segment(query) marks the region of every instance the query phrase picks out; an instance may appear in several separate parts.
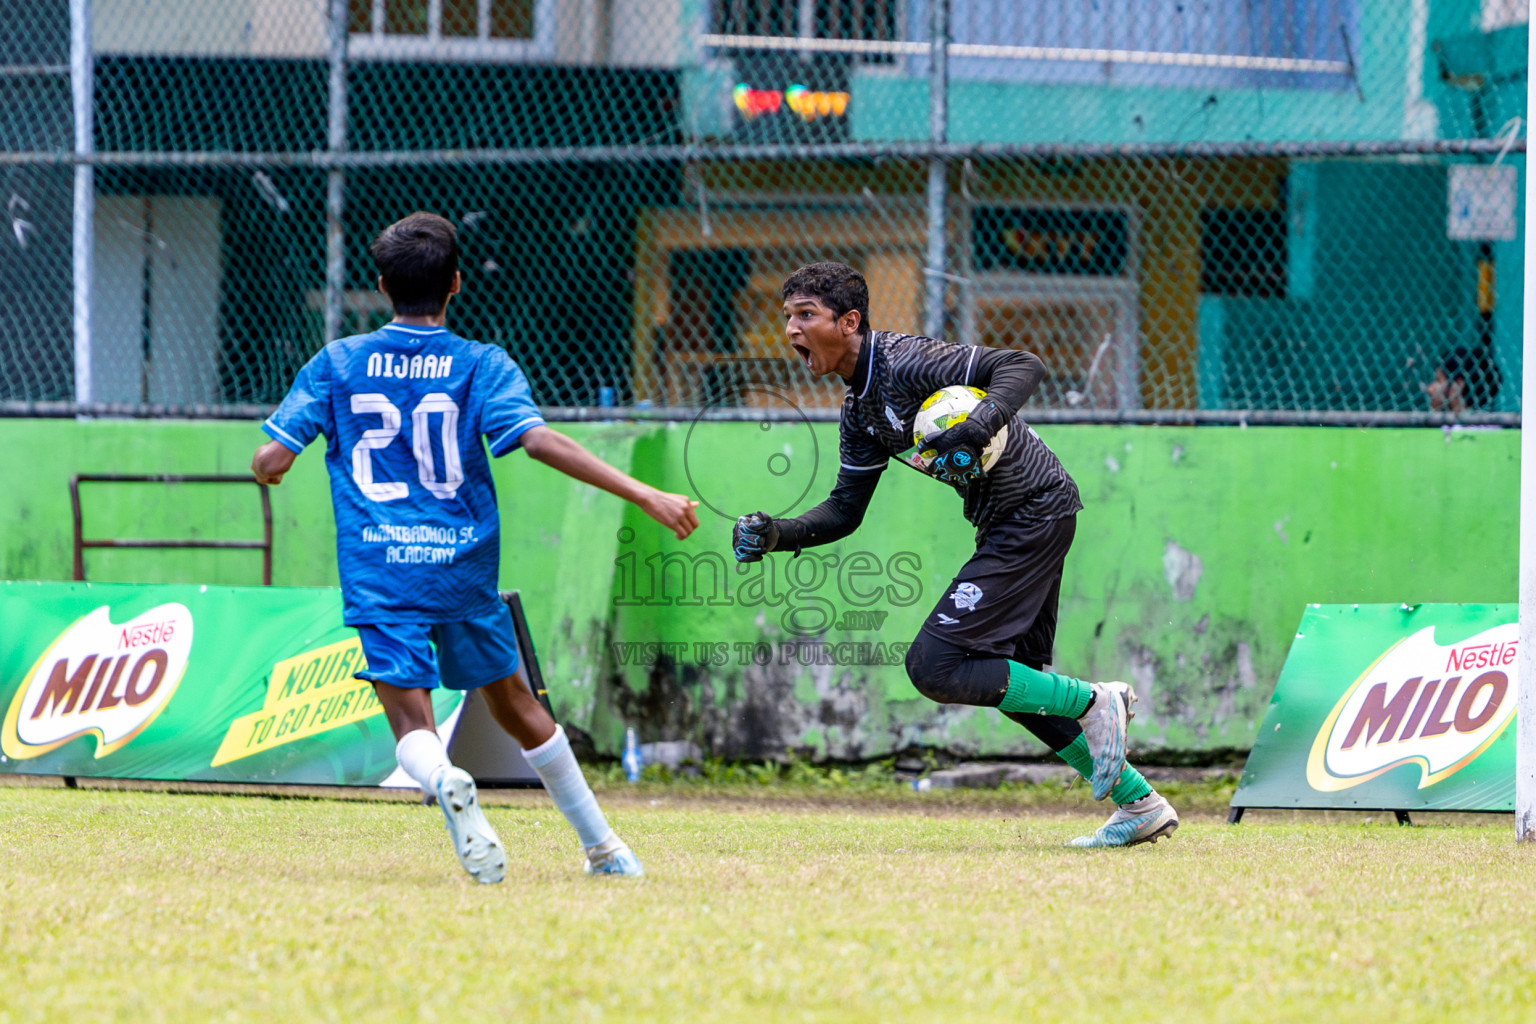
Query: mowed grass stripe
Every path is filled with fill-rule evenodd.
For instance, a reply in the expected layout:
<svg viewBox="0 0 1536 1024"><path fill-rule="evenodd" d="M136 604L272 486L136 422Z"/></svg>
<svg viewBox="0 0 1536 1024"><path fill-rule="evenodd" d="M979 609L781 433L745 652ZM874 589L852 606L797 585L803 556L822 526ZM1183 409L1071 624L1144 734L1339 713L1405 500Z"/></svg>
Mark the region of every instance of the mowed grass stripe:
<svg viewBox="0 0 1536 1024"><path fill-rule="evenodd" d="M1536 851L1513 844L1508 826L1400 829L1390 826L1190 823L1171 842L1124 851L1070 851L1059 844L1098 823L1099 817L994 813L959 817L744 806L618 804L611 817L644 860L649 876L638 884L585 879L574 837L551 807L491 806L512 862L507 884L477 887L457 868L436 811L409 804L0 788L0 857L4 857L0 1021L47 1020L612 1020L1211 1020L1536 1020Z"/></svg>

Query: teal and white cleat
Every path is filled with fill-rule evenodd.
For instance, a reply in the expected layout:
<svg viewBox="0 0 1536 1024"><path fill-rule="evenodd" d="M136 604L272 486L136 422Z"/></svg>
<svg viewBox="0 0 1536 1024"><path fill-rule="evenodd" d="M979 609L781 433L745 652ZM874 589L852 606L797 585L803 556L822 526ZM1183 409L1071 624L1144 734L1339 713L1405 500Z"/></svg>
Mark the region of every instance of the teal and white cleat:
<svg viewBox="0 0 1536 1024"><path fill-rule="evenodd" d="M1118 808L1105 823L1092 834L1075 838L1065 845L1081 848L1127 847L1145 843L1154 843L1159 839L1170 837L1179 826L1179 818L1171 804L1162 796L1154 792L1142 799Z"/></svg>
<svg viewBox="0 0 1536 1024"><path fill-rule="evenodd" d="M584 872L591 876L639 877L644 875L642 866L632 851L622 841L611 835L609 840L589 850Z"/></svg>
<svg viewBox="0 0 1536 1024"><path fill-rule="evenodd" d="M1127 723L1132 716L1131 707L1137 699L1131 687L1123 682L1092 683L1094 699L1091 708L1080 720L1086 744L1093 759L1091 782L1093 800L1103 800L1120 777L1125 761Z"/></svg>
<svg viewBox="0 0 1536 1024"><path fill-rule="evenodd" d="M449 767L435 786L438 803L442 809L455 851L464 869L478 882L488 884L502 882L506 872L506 855L498 836L487 820L478 802L475 780L461 768Z"/></svg>

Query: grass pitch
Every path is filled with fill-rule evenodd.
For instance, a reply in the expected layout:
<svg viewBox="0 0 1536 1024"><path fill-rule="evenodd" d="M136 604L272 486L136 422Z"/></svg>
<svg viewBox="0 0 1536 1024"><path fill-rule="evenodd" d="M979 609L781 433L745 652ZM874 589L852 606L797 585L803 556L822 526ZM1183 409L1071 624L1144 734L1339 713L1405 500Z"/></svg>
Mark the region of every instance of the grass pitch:
<svg viewBox="0 0 1536 1024"><path fill-rule="evenodd" d="M1 1021L433 1020L1176 1021L1532 1021L1536 1010L1536 849L1515 846L1509 822L1402 829L1386 823L1255 821L1230 829L1209 813L1185 824L1173 841L1124 851L1071 851L1060 844L1099 822L1097 811L988 803L827 803L605 794L611 817L650 872L640 883L585 879L573 835L539 793L493 796L488 812L507 845L512 866L505 885L475 886L456 866L437 812L406 802L305 800L91 790L0 788Z"/></svg>

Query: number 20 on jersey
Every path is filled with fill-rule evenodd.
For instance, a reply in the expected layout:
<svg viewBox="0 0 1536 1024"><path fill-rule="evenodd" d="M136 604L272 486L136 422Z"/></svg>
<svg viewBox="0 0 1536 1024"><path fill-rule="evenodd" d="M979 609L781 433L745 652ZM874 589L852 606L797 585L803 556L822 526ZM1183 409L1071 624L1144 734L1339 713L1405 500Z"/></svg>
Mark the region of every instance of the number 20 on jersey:
<svg viewBox="0 0 1536 1024"><path fill-rule="evenodd" d="M426 394L411 412L411 449L417 465L419 481L436 499L447 500L453 499L464 479L457 434L459 407L448 394L438 392ZM351 411L357 415L376 414L382 417L381 427L366 429L352 450L352 476L361 493L375 502L386 502L406 497L410 486L404 481L374 481L371 452L388 447L399 434L402 422L400 410L381 393L351 395ZM435 412L442 415L440 433L444 458L443 479L438 480L431 440L430 418Z"/></svg>

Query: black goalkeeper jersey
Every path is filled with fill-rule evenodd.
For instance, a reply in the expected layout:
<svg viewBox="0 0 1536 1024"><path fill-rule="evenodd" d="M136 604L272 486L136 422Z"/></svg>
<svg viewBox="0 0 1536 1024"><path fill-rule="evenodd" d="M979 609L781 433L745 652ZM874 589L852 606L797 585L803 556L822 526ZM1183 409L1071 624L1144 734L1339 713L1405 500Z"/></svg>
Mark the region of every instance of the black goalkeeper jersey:
<svg viewBox="0 0 1536 1024"><path fill-rule="evenodd" d="M879 477L892 457L920 470L913 440L913 421L923 400L948 385L970 385L1001 397L1007 392L1008 405L1017 408L1035 388L1044 370L1038 359L1026 352L959 345L891 332L874 331L861 347L857 367L840 412L840 467L836 487L827 501L797 518L779 521L781 550L831 542L851 533L859 525ZM956 488L964 498L964 517L982 533L1011 515L1042 522L1072 516L1083 508L1075 483L1054 453L1018 413L1009 421L1007 446L988 472L966 486Z"/></svg>

